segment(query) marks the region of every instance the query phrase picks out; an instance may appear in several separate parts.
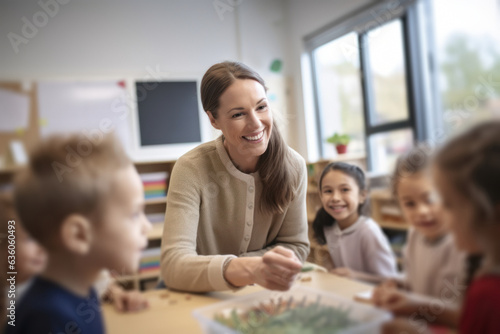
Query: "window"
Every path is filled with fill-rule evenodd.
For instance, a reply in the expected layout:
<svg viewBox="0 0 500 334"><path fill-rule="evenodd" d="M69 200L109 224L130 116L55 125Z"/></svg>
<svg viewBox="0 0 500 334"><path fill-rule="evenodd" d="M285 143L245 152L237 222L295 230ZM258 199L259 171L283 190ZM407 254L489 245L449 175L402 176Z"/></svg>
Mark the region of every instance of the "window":
<svg viewBox="0 0 500 334"><path fill-rule="evenodd" d="M369 171L377 173L389 173L392 169L397 156L411 148L415 140L421 137L416 127L416 118L415 111L419 108L412 102L417 98L408 88L413 87L415 78L409 71L412 59L408 54L411 49L409 31L412 22L407 14L407 10L401 7L396 11L387 9L387 4L376 7L365 15L361 14L346 22L334 26L329 33L322 32L308 41L312 66L319 145L321 158L334 158L336 154L332 145L324 141L336 131L350 135L349 153L361 153L366 155ZM373 18L381 13L385 20L373 22ZM344 27L342 35L339 27Z"/></svg>
<svg viewBox="0 0 500 334"><path fill-rule="evenodd" d="M437 62L436 71L438 86L438 95L444 138L449 136L479 121L500 116L500 2L496 0L481 0L473 2L467 1L433 0L429 4L433 13L433 23L435 34L435 53Z"/></svg>
<svg viewBox="0 0 500 334"><path fill-rule="evenodd" d="M305 42L312 68L317 124L319 153L322 158L334 158L336 154L331 146L325 143L325 138L336 132L345 132L354 138L348 153L365 153L369 171L380 173L390 172L397 156L410 148L415 141L426 141L434 147L450 136L478 122L500 117L500 10L500 0L457 1L447 0L398 0L373 5L353 16L332 24L318 32L306 37Z"/></svg>
<svg viewBox="0 0 500 334"><path fill-rule="evenodd" d="M323 111L318 114L320 121L319 126L322 137L321 143L324 156L335 156L334 146L325 142L326 137L331 136L336 132L349 134L351 138L349 145L349 153L365 153L365 140L363 115L362 90L360 78L361 74L360 69L359 56L347 56L343 47L354 42L353 49L357 53L357 35L352 33L317 48L314 52L315 73L317 88L317 101L319 110Z"/></svg>
<svg viewBox="0 0 500 334"><path fill-rule="evenodd" d="M409 116L406 86L406 79L402 28L400 20L396 20L383 26L372 30L367 33L368 42L366 46L370 49L366 52L373 81L373 109L370 115L370 125L378 125L391 122L407 120Z"/></svg>
<svg viewBox="0 0 500 334"><path fill-rule="evenodd" d="M405 58L405 49L403 35L403 28L401 19L397 19L369 31L360 37L363 42L363 48L360 55L363 61L364 82L365 128L367 135L368 145L367 160L370 171L378 173L390 173L398 156L413 147L414 131L410 116Z"/></svg>
<svg viewBox="0 0 500 334"><path fill-rule="evenodd" d="M383 172L389 172L388 168L392 169L398 156L407 151L412 147L413 139L413 131L408 128L404 129L384 132L380 132L371 136L369 142L370 146L372 171Z"/></svg>

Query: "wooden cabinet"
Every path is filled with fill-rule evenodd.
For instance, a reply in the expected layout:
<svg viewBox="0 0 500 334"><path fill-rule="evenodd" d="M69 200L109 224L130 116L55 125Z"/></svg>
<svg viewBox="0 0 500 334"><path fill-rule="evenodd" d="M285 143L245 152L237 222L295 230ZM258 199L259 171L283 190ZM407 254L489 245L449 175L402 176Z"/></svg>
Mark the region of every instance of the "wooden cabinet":
<svg viewBox="0 0 500 334"><path fill-rule="evenodd" d="M406 231L409 226L404 219L401 210L398 205L390 190L386 189L372 189L370 192L371 216L382 228L396 230Z"/></svg>

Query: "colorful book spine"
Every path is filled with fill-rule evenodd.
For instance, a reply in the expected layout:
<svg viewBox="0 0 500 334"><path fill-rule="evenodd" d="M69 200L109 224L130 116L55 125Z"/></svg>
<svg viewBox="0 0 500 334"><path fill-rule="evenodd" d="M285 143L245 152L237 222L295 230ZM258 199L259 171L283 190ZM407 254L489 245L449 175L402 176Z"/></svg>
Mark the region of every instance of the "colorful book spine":
<svg viewBox="0 0 500 334"><path fill-rule="evenodd" d="M160 260L161 248L157 247L158 248L153 248L147 249L142 252L141 257L139 264L139 271L140 273L151 272L159 270L160 266Z"/></svg>
<svg viewBox="0 0 500 334"><path fill-rule="evenodd" d="M166 196L168 172L158 172L154 173L144 173L140 174L141 179L143 184L145 196L146 199L160 198Z"/></svg>

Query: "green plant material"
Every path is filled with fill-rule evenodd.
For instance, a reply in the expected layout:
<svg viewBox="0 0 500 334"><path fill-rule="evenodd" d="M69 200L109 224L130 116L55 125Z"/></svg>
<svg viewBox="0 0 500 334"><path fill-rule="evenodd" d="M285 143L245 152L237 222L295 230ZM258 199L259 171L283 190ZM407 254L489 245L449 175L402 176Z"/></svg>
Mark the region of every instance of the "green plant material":
<svg viewBox="0 0 500 334"><path fill-rule="evenodd" d="M331 306L321 305L319 295L317 301L313 303L305 304L305 299L303 299L297 304L292 297L285 301L281 300L264 304L260 302L259 306L239 313L234 308L227 317L220 314L215 315L214 320L222 324L243 334L327 334L336 333L340 330L350 327L358 323L349 318L350 310ZM289 306L293 303L293 307Z"/></svg>
<svg viewBox="0 0 500 334"><path fill-rule="evenodd" d="M272 72L279 73L281 71L282 65L282 61L279 59L274 59L271 64L270 69Z"/></svg>
<svg viewBox="0 0 500 334"><path fill-rule="evenodd" d="M327 142L336 145L348 145L350 141L351 137L347 134L343 134L335 133L334 134L326 139Z"/></svg>
<svg viewBox="0 0 500 334"><path fill-rule="evenodd" d="M308 272L314 270L314 267L312 266L304 266L301 268L301 272Z"/></svg>

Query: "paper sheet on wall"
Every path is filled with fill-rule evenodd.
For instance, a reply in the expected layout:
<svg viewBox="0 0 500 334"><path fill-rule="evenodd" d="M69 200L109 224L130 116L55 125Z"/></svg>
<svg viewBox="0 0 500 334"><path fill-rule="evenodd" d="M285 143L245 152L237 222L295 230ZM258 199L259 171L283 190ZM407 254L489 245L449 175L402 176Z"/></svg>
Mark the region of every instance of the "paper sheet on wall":
<svg viewBox="0 0 500 334"><path fill-rule="evenodd" d="M80 132L90 138L108 133L112 129L127 149L131 148L129 119L131 99L121 81L101 81L63 82L55 81L53 82L39 82L38 87L38 103L40 122L40 129L41 137L56 133Z"/></svg>
<svg viewBox="0 0 500 334"><path fill-rule="evenodd" d="M13 132L23 130L28 127L29 117L29 97L24 94L18 93L3 89L0 89L0 132Z"/></svg>

